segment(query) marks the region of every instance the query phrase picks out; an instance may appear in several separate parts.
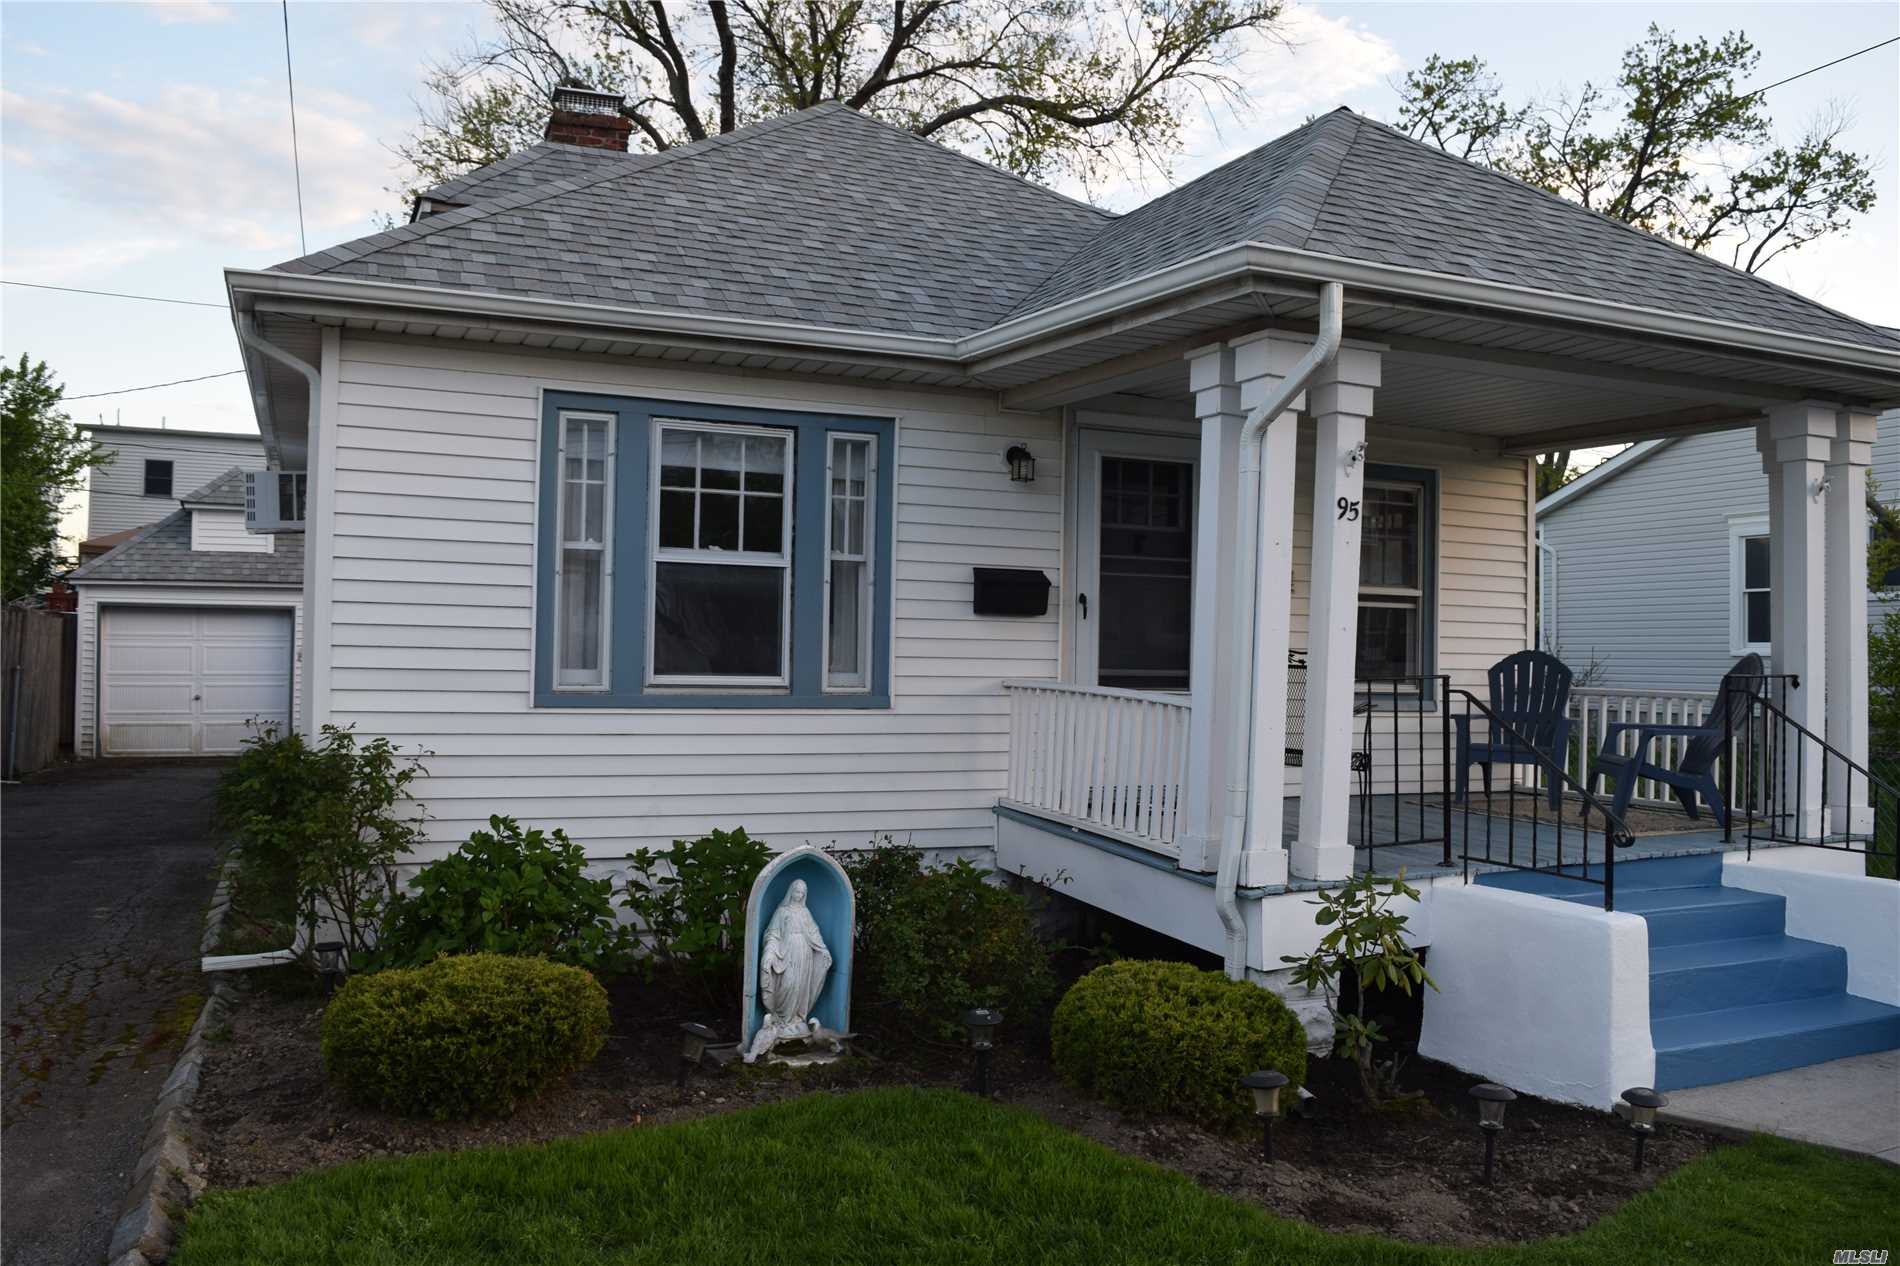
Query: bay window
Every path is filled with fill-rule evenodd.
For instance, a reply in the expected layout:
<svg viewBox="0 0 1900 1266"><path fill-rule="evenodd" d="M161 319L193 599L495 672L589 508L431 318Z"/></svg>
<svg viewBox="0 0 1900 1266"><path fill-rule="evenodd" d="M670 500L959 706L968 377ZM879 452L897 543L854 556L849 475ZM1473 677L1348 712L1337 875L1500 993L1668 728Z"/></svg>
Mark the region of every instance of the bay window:
<svg viewBox="0 0 1900 1266"><path fill-rule="evenodd" d="M538 707L888 707L892 474L882 456L893 451L895 424L885 419L548 392L544 396L534 695Z"/></svg>

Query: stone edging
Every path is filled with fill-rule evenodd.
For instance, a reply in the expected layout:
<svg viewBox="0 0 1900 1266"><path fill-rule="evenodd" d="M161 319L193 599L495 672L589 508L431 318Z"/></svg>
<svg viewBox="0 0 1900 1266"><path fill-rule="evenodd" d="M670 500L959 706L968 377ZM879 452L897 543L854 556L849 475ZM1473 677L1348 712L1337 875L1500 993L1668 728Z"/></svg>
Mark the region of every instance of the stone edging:
<svg viewBox="0 0 1900 1266"><path fill-rule="evenodd" d="M204 1004L157 1099L133 1174L133 1181L113 1231L107 1259L111 1266L158 1266L170 1257L186 1208L203 1190L206 1184L189 1146L190 1109L198 1089L206 1050L206 1033L228 1006L232 985L224 973L215 974ZM230 905L231 861L227 857L208 908L200 946L202 956L215 952Z"/></svg>

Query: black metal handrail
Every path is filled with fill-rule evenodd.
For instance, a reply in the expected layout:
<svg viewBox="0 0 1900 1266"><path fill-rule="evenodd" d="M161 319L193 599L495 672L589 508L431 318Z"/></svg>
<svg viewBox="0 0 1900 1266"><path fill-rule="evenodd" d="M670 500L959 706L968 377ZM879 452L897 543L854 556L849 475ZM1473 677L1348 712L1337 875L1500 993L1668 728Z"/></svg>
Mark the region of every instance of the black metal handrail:
<svg viewBox="0 0 1900 1266"><path fill-rule="evenodd" d="M1491 742L1506 738L1515 749L1509 763L1538 768L1560 796L1573 793L1579 803L1580 858L1574 862L1565 860L1565 826L1561 809L1552 812L1556 833L1554 861L1543 862L1540 842L1543 802L1549 790L1536 787L1520 789L1516 778L1506 778L1507 796L1505 854L1500 858L1493 846L1493 814L1484 813L1483 854L1472 852L1472 812L1468 805L1463 814L1463 862L1467 881L1473 862L1510 869L1550 873L1603 887L1603 910L1614 911L1614 850L1631 846L1635 837L1623 820L1566 770L1566 753L1548 753L1468 690L1448 690L1447 702L1460 697L1467 709L1486 719L1491 728ZM1518 860L1518 797L1521 793L1530 797L1529 864ZM1602 861L1600 878L1590 875L1590 816L1593 811L1601 815ZM1448 779L1444 791L1447 807L1453 793Z"/></svg>
<svg viewBox="0 0 1900 1266"><path fill-rule="evenodd" d="M1761 791L1760 817L1768 843L1794 843L1896 860L1892 877L1900 879L1900 790L1799 722L1780 705L1759 694L1753 699L1744 738L1747 756L1745 848L1751 859L1757 824L1753 791ZM1867 803L1829 803L1829 761L1842 767L1849 788L1857 776L1867 786ZM1807 819L1807 753L1812 745L1821 763L1817 831L1810 833L1802 829ZM1830 809L1868 809L1871 818L1870 829L1863 834L1853 831L1851 819L1840 833L1829 830ZM1884 794L1890 802L1891 852L1879 849L1880 796ZM1758 729L1764 756L1774 774L1758 783L1752 776L1759 768L1756 757ZM1788 812L1786 789L1791 761L1794 775L1793 813ZM1757 706L1766 725L1759 728L1753 722ZM1786 822L1794 823L1793 830L1782 830ZM1731 754L1730 777L1735 778Z"/></svg>

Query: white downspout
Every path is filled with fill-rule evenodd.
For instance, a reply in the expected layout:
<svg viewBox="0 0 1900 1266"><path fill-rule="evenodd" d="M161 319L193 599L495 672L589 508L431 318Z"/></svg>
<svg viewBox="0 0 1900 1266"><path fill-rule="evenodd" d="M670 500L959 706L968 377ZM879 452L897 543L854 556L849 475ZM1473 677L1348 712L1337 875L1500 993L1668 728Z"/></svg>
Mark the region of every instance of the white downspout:
<svg viewBox="0 0 1900 1266"><path fill-rule="evenodd" d="M1236 897L1246 829L1251 737L1257 669L1253 654L1258 601L1256 559L1261 518L1261 454L1265 430L1307 386L1312 377L1338 353L1342 336L1343 286L1335 281L1322 284L1317 339L1294 368L1246 418L1241 431L1238 502L1240 519L1232 576L1236 615L1236 646L1249 665L1236 708L1229 743L1228 812L1223 826L1214 900L1226 934L1225 969L1230 979L1246 978L1246 930Z"/></svg>

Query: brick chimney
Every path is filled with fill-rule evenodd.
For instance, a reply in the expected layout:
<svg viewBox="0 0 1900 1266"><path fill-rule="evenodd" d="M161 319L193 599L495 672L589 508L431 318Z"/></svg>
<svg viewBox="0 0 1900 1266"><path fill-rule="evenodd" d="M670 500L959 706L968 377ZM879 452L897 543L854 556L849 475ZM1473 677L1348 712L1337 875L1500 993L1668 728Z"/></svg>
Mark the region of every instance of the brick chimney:
<svg viewBox="0 0 1900 1266"><path fill-rule="evenodd" d="M564 86L555 88L551 98L551 114L543 138L550 142L589 148L628 151L632 123L620 114L625 101L621 95L579 86Z"/></svg>

